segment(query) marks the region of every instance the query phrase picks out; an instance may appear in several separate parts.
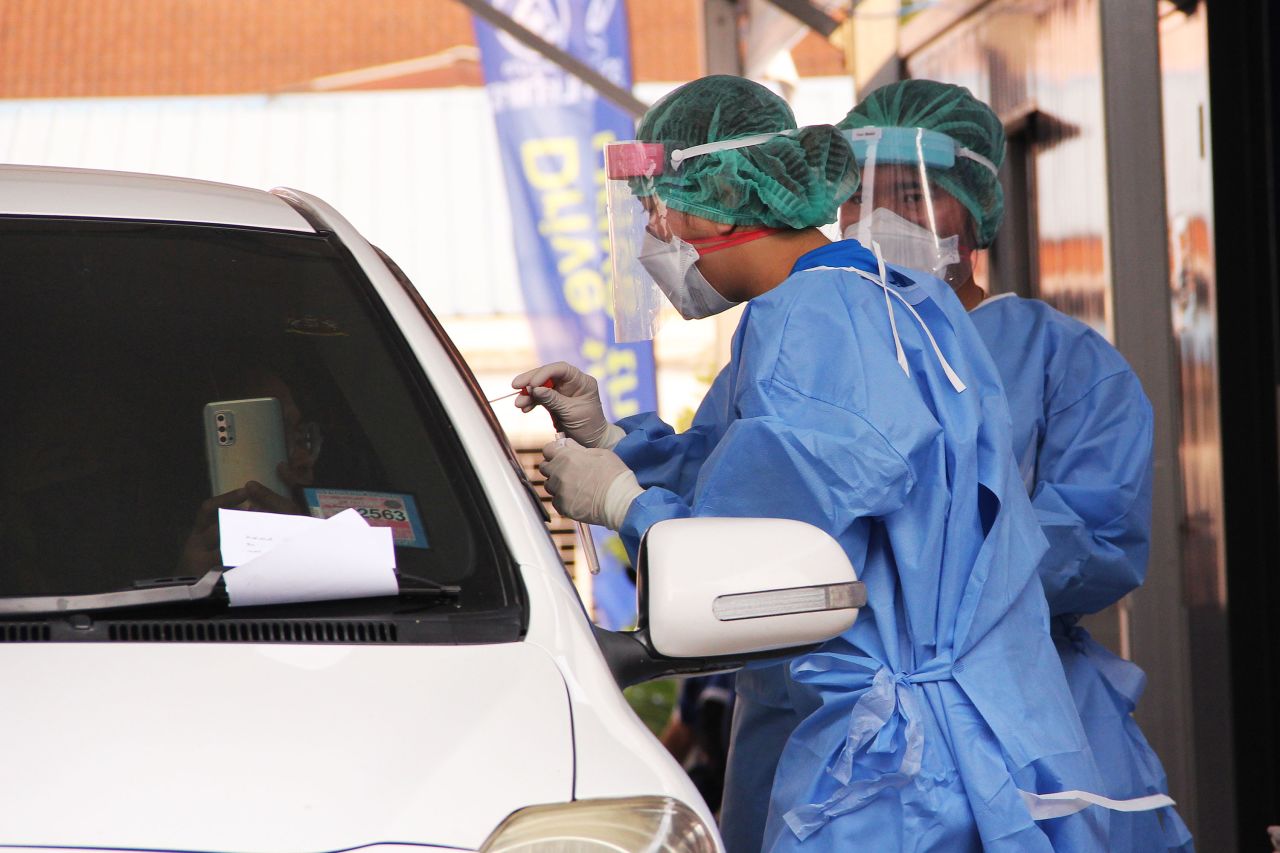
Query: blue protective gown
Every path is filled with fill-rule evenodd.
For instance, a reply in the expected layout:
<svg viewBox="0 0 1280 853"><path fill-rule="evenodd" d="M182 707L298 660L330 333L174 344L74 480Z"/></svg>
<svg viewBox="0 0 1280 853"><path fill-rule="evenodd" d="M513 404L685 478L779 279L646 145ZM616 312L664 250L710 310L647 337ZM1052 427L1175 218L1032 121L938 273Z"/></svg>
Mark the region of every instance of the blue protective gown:
<svg viewBox="0 0 1280 853"><path fill-rule="evenodd" d="M815 524L839 540L867 586L869 600L850 632L784 664L743 671L723 823L729 850L1082 850L1104 850L1109 815L1098 807L1037 824L1020 792L1099 791L1099 778L1049 635L1044 592L1034 570L1046 547L1010 452L1009 418L998 375L959 303L944 283L894 270L891 289L915 308L967 390L955 390L921 324L899 300L845 267L875 270L875 259L855 241L843 241L804 255L787 281L749 303L733 341L731 363L718 379L693 428L680 437L650 414L619 422L629 433L615 449L648 488L632 505L620 532L631 550L651 523L689 516L789 517ZM731 815L766 814L762 840L739 836ZM890 305L910 373L905 375L896 358ZM735 763L755 766L752 779L734 778Z"/></svg>
<svg viewBox="0 0 1280 853"><path fill-rule="evenodd" d="M1078 623L1079 616L1105 609L1143 582L1147 566L1150 531L1153 413L1138 379L1120 354L1094 330L1041 302L1009 295L986 300L969 314L1001 373L1013 420L1013 445L1020 470L1050 548L1038 566L1051 613L1051 632L1109 797L1126 799L1168 791L1164 769L1131 715L1146 683L1142 670L1096 643ZM1111 814L1110 851L1192 850L1190 834L1172 807L1156 812Z"/></svg>

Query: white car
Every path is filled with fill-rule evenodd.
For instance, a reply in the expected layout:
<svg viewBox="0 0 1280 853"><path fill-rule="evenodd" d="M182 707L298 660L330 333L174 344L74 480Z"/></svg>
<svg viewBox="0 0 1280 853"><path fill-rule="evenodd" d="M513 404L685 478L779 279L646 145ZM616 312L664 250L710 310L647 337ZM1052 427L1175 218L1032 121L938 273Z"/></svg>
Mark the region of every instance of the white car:
<svg viewBox="0 0 1280 853"><path fill-rule="evenodd" d="M692 784L627 706L619 687L661 675L731 668L756 655L816 644L849 628L866 596L833 539L806 525L781 520L691 519L659 524L647 535L639 562L641 629L611 634L590 624L544 524L541 510L467 368L412 285L330 206L299 191L265 192L177 178L5 165L0 168L0 344L4 423L0 468L0 719L0 849L296 852L353 850L718 850L716 824ZM392 534L396 573L391 594L350 598L334 590L238 607L219 550L218 505L327 517L347 506ZM205 412L239 413L239 450L256 448L258 422L232 404L266 400L283 457L257 479L281 478L283 494L252 489L210 498L215 454Z"/></svg>

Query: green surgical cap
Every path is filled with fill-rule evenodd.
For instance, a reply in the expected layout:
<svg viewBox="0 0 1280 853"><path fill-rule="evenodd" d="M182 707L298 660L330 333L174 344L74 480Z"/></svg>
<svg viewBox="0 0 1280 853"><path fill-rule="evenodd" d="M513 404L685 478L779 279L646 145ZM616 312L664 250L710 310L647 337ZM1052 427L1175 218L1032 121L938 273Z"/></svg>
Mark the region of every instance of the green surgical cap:
<svg viewBox="0 0 1280 853"><path fill-rule="evenodd" d="M986 158L999 168L1005 158L1005 136L1001 122L992 110L963 87L922 79L913 79L886 85L868 94L838 125L845 130L868 126L922 128L945 134L962 146ZM966 158L957 158L955 165L946 171L930 169L930 178L964 205L974 218L977 246L982 249L990 245L1003 218L1004 208L1003 192L997 177L982 165Z"/></svg>
<svg viewBox="0 0 1280 853"><path fill-rule="evenodd" d="M654 182L655 193L671 208L718 222L798 229L834 222L839 206L858 188L859 174L851 148L837 128L826 125L797 129L794 115L785 101L765 87L744 78L720 75L706 77L683 85L660 100L641 118L636 135L641 141L662 143L667 151L772 132L797 131L756 145L689 157L677 171L669 165Z"/></svg>

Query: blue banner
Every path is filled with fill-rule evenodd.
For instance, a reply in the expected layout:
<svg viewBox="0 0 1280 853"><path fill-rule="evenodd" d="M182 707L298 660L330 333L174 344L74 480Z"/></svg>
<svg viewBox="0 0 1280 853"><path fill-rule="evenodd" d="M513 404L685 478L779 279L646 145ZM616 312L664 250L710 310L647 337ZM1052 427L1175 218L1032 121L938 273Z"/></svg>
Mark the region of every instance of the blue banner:
<svg viewBox="0 0 1280 853"><path fill-rule="evenodd" d="M561 360L577 365L598 379L607 418L613 420L658 408L651 343L617 344L609 314L612 277L602 154L605 143L635 137L631 117L577 78L510 36L473 16L485 81L495 118L509 200L524 301L542 363ZM494 7L555 46L582 60L624 90L632 88L626 9L622 0L492 0ZM621 564L603 548L599 548L602 572L595 580L597 619L607 627L618 627L634 619L634 597ZM596 530L599 543L612 534Z"/></svg>
<svg viewBox="0 0 1280 853"><path fill-rule="evenodd" d="M524 299L542 361L565 360L582 368L599 379L607 416L612 420L657 408L651 344L615 344L609 311L611 279L602 151L607 142L634 138L632 119L583 82L479 18L473 20L502 154ZM625 8L620 0L495 0L494 6L551 43L586 62L616 84L630 90L631 78Z"/></svg>

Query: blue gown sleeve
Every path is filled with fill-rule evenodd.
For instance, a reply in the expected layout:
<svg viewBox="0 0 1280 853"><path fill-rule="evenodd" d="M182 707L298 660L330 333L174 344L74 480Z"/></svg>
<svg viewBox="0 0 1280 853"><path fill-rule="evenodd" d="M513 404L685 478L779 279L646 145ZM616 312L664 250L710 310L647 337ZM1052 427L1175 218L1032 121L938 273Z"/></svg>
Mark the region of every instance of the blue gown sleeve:
<svg viewBox="0 0 1280 853"><path fill-rule="evenodd" d="M1036 479L1032 502L1050 547L1038 567L1053 615L1092 613L1107 607L1141 584L1145 576L1149 546L1151 505L1153 420L1151 407L1135 374L1127 370L1098 381L1085 395L1047 413L1045 431L1037 458Z"/></svg>
<svg viewBox="0 0 1280 853"><path fill-rule="evenodd" d="M816 297L802 297L798 305L753 305L740 328L735 361L730 365L733 418L699 470L691 497L661 486L649 488L634 501L619 532L633 557L641 536L653 524L664 519L700 516L789 518L809 522L840 539L861 518L890 514L902 506L915 483L913 455L927 450L939 429L908 380L889 356L861 352L858 330L849 328L849 313ZM875 423L885 407L917 407L884 414L896 425L892 437L882 433ZM822 293L813 287L802 293Z"/></svg>
<svg viewBox="0 0 1280 853"><path fill-rule="evenodd" d="M793 518L813 524L838 537L858 518L888 514L901 507L914 482L908 463L873 426L859 415L808 399L793 389L775 385L769 401L777 403L778 412L741 418L733 422L701 470L692 502L665 488L649 488L634 501L619 532L633 556L644 531L659 520L697 516ZM811 411L800 412L806 402Z"/></svg>
<svg viewBox="0 0 1280 853"><path fill-rule="evenodd" d="M613 449L635 474L640 485L647 488L653 486L662 487L690 501L699 470L724 433L728 400L728 372L725 368L718 375L701 403L689 429L679 434L652 412L621 419L617 424L628 433Z"/></svg>

